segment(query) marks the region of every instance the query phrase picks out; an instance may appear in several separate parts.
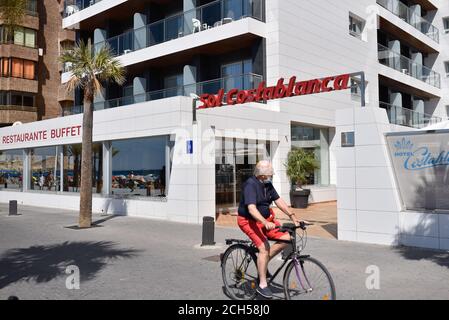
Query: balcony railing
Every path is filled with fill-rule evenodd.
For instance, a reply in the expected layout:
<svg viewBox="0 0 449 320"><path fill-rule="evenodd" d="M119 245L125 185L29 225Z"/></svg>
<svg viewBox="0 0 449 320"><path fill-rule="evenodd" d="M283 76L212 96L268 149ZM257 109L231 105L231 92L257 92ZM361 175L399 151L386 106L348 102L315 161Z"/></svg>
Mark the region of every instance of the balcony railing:
<svg viewBox="0 0 449 320"><path fill-rule="evenodd" d="M422 17L416 14L407 6L403 3L398 0L377 0L377 3L415 28L432 39L439 44L439 29L437 28L428 21Z"/></svg>
<svg viewBox="0 0 449 320"><path fill-rule="evenodd" d="M257 88L263 80L262 76L254 74L244 74L237 76L231 76L193 84L153 91L132 96L128 96L94 103L94 110L99 110L119 107L128 105L178 96L190 96L190 94L195 94L200 95L206 93L216 94L222 87L226 92L229 90L235 88L246 90ZM66 110L65 115L83 113L83 105L71 107L71 110Z"/></svg>
<svg viewBox="0 0 449 320"><path fill-rule="evenodd" d="M114 55L119 56L130 52L149 47L188 35L206 30L248 17L262 20L263 0L218 0L185 12L150 24L144 27L126 32L117 36L107 39L106 41L95 44L95 48L98 49L107 43L113 51Z"/></svg>
<svg viewBox="0 0 449 320"><path fill-rule="evenodd" d="M87 8L103 0L65 0L64 7L64 17L70 16L71 15L77 12Z"/></svg>
<svg viewBox="0 0 449 320"><path fill-rule="evenodd" d="M380 107L386 109L387 113L390 123L403 126L420 129L443 121L443 118L437 117L423 113L420 113L413 110L390 104L384 102L380 102Z"/></svg>
<svg viewBox="0 0 449 320"><path fill-rule="evenodd" d="M441 88L441 78L440 74L427 67L424 66L418 63L413 62L411 59L404 56L378 43L378 54L379 62L384 65L415 78L435 87Z"/></svg>

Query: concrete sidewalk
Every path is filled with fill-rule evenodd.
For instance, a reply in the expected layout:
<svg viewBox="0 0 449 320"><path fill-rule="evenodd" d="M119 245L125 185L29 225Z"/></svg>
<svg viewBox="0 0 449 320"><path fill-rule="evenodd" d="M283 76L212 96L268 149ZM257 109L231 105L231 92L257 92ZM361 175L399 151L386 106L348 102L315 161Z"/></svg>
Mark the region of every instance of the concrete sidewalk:
<svg viewBox="0 0 449 320"><path fill-rule="evenodd" d="M194 248L201 242L201 226L183 224L126 217L94 217L100 227L82 231L64 228L76 224L77 212L35 208L18 207L22 216L7 217L7 205L0 205L0 300L16 294L20 299L227 299L222 290L221 270L218 261L219 254L224 251L225 247L209 250ZM449 253L416 249L394 248L321 239L310 238L305 253L313 255L327 266L334 278L339 299L449 299ZM67 290L66 285L66 267L75 264L81 271L80 290ZM380 269L380 290L367 290L365 283L367 278L366 269L373 264ZM232 228L216 227L216 242L223 243L226 238L245 238L239 230ZM277 259L274 264L280 263Z"/></svg>

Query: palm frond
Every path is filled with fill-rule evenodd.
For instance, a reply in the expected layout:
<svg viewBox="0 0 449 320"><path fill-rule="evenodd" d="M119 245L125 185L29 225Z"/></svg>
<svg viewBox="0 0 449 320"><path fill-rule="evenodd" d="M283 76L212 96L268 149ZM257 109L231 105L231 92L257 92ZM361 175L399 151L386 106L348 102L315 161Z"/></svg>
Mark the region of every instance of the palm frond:
<svg viewBox="0 0 449 320"><path fill-rule="evenodd" d="M27 0L0 0L0 19L3 20L3 25L5 29L6 35L8 37L13 36L14 32L20 25L24 18L26 11Z"/></svg>
<svg viewBox="0 0 449 320"><path fill-rule="evenodd" d="M61 55L59 59L61 63L70 63L72 76L67 85L67 90L73 90L76 88L82 88L90 95L94 96L102 90L102 82L113 81L120 85L125 81L124 73L124 69L120 63L113 56L110 48L106 46L94 51L94 50L90 40L86 43L80 40L73 49L65 50Z"/></svg>

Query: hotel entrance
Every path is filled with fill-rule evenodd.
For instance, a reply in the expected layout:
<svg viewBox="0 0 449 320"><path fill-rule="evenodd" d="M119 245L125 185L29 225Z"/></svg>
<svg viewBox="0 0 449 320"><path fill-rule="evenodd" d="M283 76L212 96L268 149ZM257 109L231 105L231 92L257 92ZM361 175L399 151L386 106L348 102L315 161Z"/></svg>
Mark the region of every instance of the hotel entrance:
<svg viewBox="0 0 449 320"><path fill-rule="evenodd" d="M236 212L240 201L241 191L242 185L248 178L252 176L257 162L263 160L271 160L270 149L271 143L266 141L245 139L227 138L216 138L216 164L215 168L216 176L216 214L231 214Z"/></svg>

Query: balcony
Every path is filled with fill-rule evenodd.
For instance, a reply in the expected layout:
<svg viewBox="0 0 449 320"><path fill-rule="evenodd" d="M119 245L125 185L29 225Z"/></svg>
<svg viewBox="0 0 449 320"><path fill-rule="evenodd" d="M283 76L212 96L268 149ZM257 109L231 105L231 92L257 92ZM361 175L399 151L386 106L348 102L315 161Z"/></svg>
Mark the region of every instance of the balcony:
<svg viewBox="0 0 449 320"><path fill-rule="evenodd" d="M64 17L66 17L92 6L97 3L103 1L101 0L65 0L64 11Z"/></svg>
<svg viewBox="0 0 449 320"><path fill-rule="evenodd" d="M434 26L428 21L420 16L412 12L410 8L398 0L377 0L377 3L413 27L439 44L439 29Z"/></svg>
<svg viewBox="0 0 449 320"><path fill-rule="evenodd" d="M389 67L414 78L424 82L428 84L437 88L441 88L441 78L440 74L436 72L431 69L420 64L414 62L410 59L378 43L378 55L379 63Z"/></svg>
<svg viewBox="0 0 449 320"><path fill-rule="evenodd" d="M380 107L386 109L387 113L389 119L391 124L409 127L419 129L438 123L443 121L443 119L439 117L432 116L427 114L417 112L413 110L390 104L384 102L380 102Z"/></svg>
<svg viewBox="0 0 449 320"><path fill-rule="evenodd" d="M195 94L200 95L204 93L217 93L221 88L225 88L225 92L231 89L236 88L243 90L256 89L263 80L262 75L250 74L244 74L237 76L231 76L193 84L153 91L145 93L139 95L123 97L115 99L108 100L101 102L94 103L94 110L100 110L119 107L128 105L178 96L190 96L190 94ZM65 115L70 114L78 114L83 112L83 105L71 107L70 112L65 112Z"/></svg>
<svg viewBox="0 0 449 320"><path fill-rule="evenodd" d="M130 31L108 39L104 42L99 43L95 45L96 50L108 43L115 56L120 56L138 50L149 47L192 34L197 33L214 28L249 17L262 21L263 19L263 0L219 0L196 8L192 10L152 23L144 27Z"/></svg>

